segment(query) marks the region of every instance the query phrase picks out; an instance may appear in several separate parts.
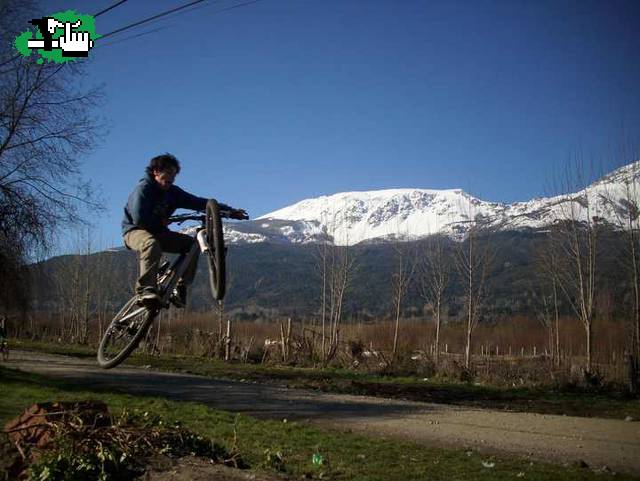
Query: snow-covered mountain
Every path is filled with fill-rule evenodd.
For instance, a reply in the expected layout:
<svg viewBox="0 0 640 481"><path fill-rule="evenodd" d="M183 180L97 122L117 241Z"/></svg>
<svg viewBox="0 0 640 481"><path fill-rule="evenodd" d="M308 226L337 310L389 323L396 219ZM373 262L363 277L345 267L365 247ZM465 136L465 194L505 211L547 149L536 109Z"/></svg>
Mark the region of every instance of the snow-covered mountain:
<svg viewBox="0 0 640 481"><path fill-rule="evenodd" d="M634 192L633 185L640 185L640 160L618 169L578 192L510 204L485 201L474 197L459 189L443 190L417 189L394 189L360 192L348 192L308 199L264 215L252 221L225 224L226 242L235 243L260 242L280 242L305 243L332 239L338 245L354 244L366 241L379 241L391 238L415 239L441 232L458 239L464 237L471 221L479 216L487 223L504 230L540 229L560 219L569 218L584 220L596 217L618 225L620 215L627 210L629 197L636 202L640 201L640 192Z"/></svg>

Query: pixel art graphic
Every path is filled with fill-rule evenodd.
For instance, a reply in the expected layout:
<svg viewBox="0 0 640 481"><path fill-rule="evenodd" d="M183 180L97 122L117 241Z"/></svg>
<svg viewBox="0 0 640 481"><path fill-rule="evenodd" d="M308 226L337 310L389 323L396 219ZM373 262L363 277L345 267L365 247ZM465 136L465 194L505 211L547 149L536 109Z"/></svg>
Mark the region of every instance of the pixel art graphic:
<svg viewBox="0 0 640 481"><path fill-rule="evenodd" d="M34 19L28 22L38 28L33 39L33 31L26 31L16 37L15 46L19 53L25 56L30 56L33 51L37 51L40 57L37 61L42 64L45 60L57 63L62 63L80 58L86 58L94 44L94 40L100 36L95 33L95 22L93 16L80 14L72 10L56 13L38 19Z"/></svg>

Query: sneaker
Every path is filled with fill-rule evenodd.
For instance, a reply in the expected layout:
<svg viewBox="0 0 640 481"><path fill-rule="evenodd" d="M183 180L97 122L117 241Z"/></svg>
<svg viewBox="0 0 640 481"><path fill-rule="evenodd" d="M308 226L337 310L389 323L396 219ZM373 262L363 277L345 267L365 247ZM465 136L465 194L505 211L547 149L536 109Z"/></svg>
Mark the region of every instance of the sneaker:
<svg viewBox="0 0 640 481"><path fill-rule="evenodd" d="M148 288L144 290L138 294L138 304L147 307L155 307L159 303L161 299L155 289Z"/></svg>
<svg viewBox="0 0 640 481"><path fill-rule="evenodd" d="M174 289L171 299L172 302L176 307L181 308L185 306L187 302L187 287L183 282L179 282Z"/></svg>

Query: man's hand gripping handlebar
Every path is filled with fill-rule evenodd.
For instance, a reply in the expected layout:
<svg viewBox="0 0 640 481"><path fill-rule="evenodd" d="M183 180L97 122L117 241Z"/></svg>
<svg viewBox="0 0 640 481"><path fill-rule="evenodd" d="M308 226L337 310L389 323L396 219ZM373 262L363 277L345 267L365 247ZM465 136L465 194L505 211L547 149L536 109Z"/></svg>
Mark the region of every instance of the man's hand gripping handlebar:
<svg viewBox="0 0 640 481"><path fill-rule="evenodd" d="M235 209L233 208L227 211L221 210L220 212L222 217L227 217L231 219L242 220L248 220L249 216L247 212L243 209Z"/></svg>
<svg viewBox="0 0 640 481"><path fill-rule="evenodd" d="M239 220L248 220L249 216L247 212L243 209L236 209L232 208L228 210L220 210L220 217L227 218ZM184 214L180 215L171 216L167 221L167 225L172 223L176 223L181 224L188 220L204 221L205 216L201 214Z"/></svg>

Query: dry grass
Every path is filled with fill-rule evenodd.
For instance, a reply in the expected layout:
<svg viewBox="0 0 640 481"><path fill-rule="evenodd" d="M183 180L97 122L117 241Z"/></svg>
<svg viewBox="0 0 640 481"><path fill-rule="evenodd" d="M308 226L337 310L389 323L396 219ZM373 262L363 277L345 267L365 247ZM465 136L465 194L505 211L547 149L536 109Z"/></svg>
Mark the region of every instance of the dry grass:
<svg viewBox="0 0 640 481"><path fill-rule="evenodd" d="M560 366L554 366L551 360L548 331L536 320L521 316L514 316L491 323L480 324L475 330L473 338L474 375L492 381L500 379L505 382L555 382L559 379L572 379L584 364L584 332L576 319L562 318L560 324ZM226 341L227 318L216 312L188 312L172 309L163 314L150 334L147 349L159 353L187 354L210 357L224 357ZM392 347L394 323L390 321L372 322L345 322L341 328L341 348L334 364L353 368L362 355L354 355L354 346L361 350L379 353L374 362L365 363L361 366L371 369L386 369ZM256 362L264 361L281 362L281 325L287 321L231 321L230 358ZM604 380L625 383L627 375L626 352L629 337L623 321L603 321L595 322L594 329L596 371ZM414 366L417 374L430 371L426 367L434 355L435 325L428 319L413 318L401 320L398 351L395 367L404 366L400 371L405 372ZM41 313L23 322L12 322L9 327L12 336L46 340L76 341L65 329L67 322L63 316L46 313ZM321 341L322 326L316 320L294 319L292 323L291 350L290 362L311 365L318 361L313 354L318 352ZM465 325L460 322L444 323L441 332L441 352L444 360L439 370L454 373L458 378L466 374L458 368L465 341ZM90 326L90 343L97 343L105 322L93 321ZM424 362L405 362L418 355ZM268 341L273 341L269 348L265 347Z"/></svg>

